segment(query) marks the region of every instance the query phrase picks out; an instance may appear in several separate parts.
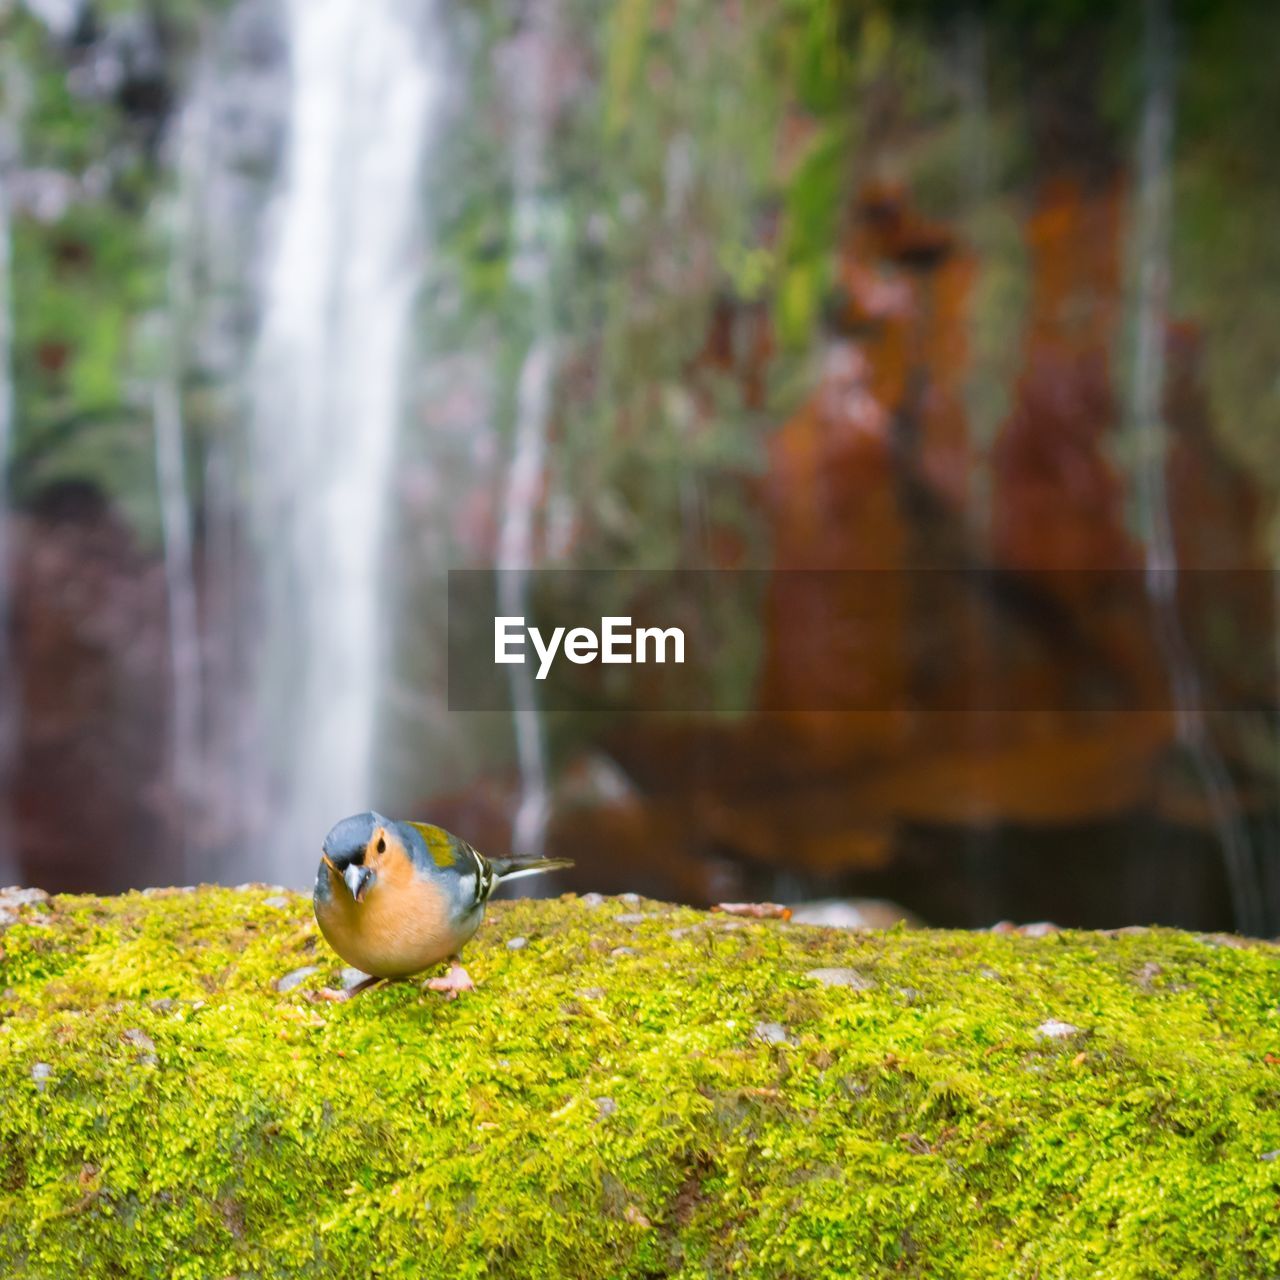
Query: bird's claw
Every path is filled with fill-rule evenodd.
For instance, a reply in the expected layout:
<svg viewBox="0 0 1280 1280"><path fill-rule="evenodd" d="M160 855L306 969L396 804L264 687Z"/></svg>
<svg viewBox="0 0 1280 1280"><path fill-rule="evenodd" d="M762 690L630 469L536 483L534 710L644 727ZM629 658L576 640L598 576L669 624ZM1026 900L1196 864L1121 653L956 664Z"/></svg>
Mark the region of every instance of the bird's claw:
<svg viewBox="0 0 1280 1280"><path fill-rule="evenodd" d="M428 990L444 994L445 998L451 1000L456 999L461 993L475 991L475 984L461 965L452 964L445 975L429 979L423 986L423 990Z"/></svg>

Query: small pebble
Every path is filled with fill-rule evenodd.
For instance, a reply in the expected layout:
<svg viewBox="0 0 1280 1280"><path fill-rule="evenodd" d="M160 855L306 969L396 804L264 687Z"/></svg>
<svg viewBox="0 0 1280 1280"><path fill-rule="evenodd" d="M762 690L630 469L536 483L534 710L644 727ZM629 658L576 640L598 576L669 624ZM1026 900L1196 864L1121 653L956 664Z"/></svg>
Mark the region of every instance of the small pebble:
<svg viewBox="0 0 1280 1280"><path fill-rule="evenodd" d="M990 933L1001 935L1011 935L1017 933L1017 926L1011 920L1002 920L990 927Z"/></svg>
<svg viewBox="0 0 1280 1280"><path fill-rule="evenodd" d="M618 1109L617 1103L613 1098L605 1096L594 1099L598 1112L601 1117L605 1117L610 1116L616 1113Z"/></svg>
<svg viewBox="0 0 1280 1280"><path fill-rule="evenodd" d="M18 916L15 912L4 907L0 907L0 929L15 924L18 920Z"/></svg>
<svg viewBox="0 0 1280 1280"><path fill-rule="evenodd" d="M151 1002L150 1007L153 1011L160 1013L170 1013L177 1003L173 998L162 998Z"/></svg>
<svg viewBox="0 0 1280 1280"><path fill-rule="evenodd" d="M0 890L0 906L11 909L49 902L50 895L42 889L30 887L11 886Z"/></svg>
<svg viewBox="0 0 1280 1280"><path fill-rule="evenodd" d="M591 907L597 907L603 905L605 900L603 895L596 892L589 892L581 896L580 901L583 905Z"/></svg>
<svg viewBox="0 0 1280 1280"><path fill-rule="evenodd" d="M154 1042L147 1034L136 1028L129 1028L122 1033L121 1039L130 1045L143 1051L137 1059L143 1064L150 1066L158 1065L158 1059Z"/></svg>
<svg viewBox="0 0 1280 1280"><path fill-rule="evenodd" d="M339 987L344 990L350 990L371 976L354 967L344 967L339 974Z"/></svg>
<svg viewBox="0 0 1280 1280"><path fill-rule="evenodd" d="M1037 1038L1044 1040L1066 1039L1081 1033L1081 1029L1073 1024L1054 1019L1048 1019L1036 1028Z"/></svg>
<svg viewBox="0 0 1280 1280"><path fill-rule="evenodd" d="M875 986L875 982L852 968L832 967L834 968L818 968L807 972L805 976L827 986L846 987L856 990L870 990Z"/></svg>
<svg viewBox="0 0 1280 1280"><path fill-rule="evenodd" d="M523 949L527 946L527 939L523 936L516 936L509 939L506 943L507 949L515 951Z"/></svg>
<svg viewBox="0 0 1280 1280"><path fill-rule="evenodd" d="M274 895L263 899L264 905L280 910L288 909L291 905L287 897L278 895Z"/></svg>
<svg viewBox="0 0 1280 1280"><path fill-rule="evenodd" d="M639 954L636 949L626 946L618 946L611 950L610 955L614 957L632 957Z"/></svg>
<svg viewBox="0 0 1280 1280"><path fill-rule="evenodd" d="M31 1078L36 1084L38 1090L43 1092L46 1087L47 1082L53 1075L52 1065L45 1062L36 1062L31 1069Z"/></svg>
<svg viewBox="0 0 1280 1280"><path fill-rule="evenodd" d="M1041 921L1025 925L1019 931L1022 935L1031 938L1040 938L1061 932L1060 926L1048 921Z"/></svg>
<svg viewBox="0 0 1280 1280"><path fill-rule="evenodd" d="M581 998L592 1000L601 1000L605 998L606 992L603 988L597 987L582 989L574 993Z"/></svg>
<svg viewBox="0 0 1280 1280"><path fill-rule="evenodd" d="M629 905L637 905L640 901L640 895L633 892L629 892L619 895L620 901Z"/></svg>
<svg viewBox="0 0 1280 1280"><path fill-rule="evenodd" d="M642 922L651 917L646 913L629 912L619 914L614 917L614 922L620 924L634 924Z"/></svg>
<svg viewBox="0 0 1280 1280"><path fill-rule="evenodd" d="M305 966L288 973L277 980L274 985L278 992L283 993L295 988L307 978L318 971L318 966Z"/></svg>
<svg viewBox="0 0 1280 1280"><path fill-rule="evenodd" d="M1259 1157L1260 1160L1270 1162L1280 1159L1280 1149L1262 1153Z"/></svg>
<svg viewBox="0 0 1280 1280"><path fill-rule="evenodd" d="M753 1033L756 1038L765 1042L773 1044L786 1043L791 1044L795 1043L785 1026L776 1022L757 1022L753 1029Z"/></svg>

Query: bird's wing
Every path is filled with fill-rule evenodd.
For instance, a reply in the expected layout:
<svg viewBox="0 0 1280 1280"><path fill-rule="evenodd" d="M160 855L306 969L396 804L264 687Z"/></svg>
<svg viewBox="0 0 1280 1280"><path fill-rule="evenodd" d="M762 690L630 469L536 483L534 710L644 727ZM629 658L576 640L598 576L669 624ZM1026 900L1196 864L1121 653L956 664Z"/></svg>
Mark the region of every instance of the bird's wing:
<svg viewBox="0 0 1280 1280"><path fill-rule="evenodd" d="M443 870L454 870L460 875L474 877L474 904L479 905L487 900L495 884L493 865L466 841L433 824L407 821L405 825L413 828L422 838L428 854L435 866Z"/></svg>

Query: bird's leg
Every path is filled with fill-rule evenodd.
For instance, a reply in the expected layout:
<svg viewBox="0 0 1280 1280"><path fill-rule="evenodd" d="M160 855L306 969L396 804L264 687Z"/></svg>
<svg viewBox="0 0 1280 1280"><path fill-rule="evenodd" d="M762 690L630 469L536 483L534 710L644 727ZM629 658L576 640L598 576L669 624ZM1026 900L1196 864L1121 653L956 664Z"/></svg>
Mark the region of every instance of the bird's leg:
<svg viewBox="0 0 1280 1280"><path fill-rule="evenodd" d="M326 987L314 993L316 999L327 1002L344 1002L353 998L357 995L387 980L383 978L369 976L349 988L341 990Z"/></svg>
<svg viewBox="0 0 1280 1280"><path fill-rule="evenodd" d="M474 991L475 985L461 964L457 956L450 958L448 973L443 976L430 979L424 984L424 989L442 993L450 1000L454 999L463 992Z"/></svg>

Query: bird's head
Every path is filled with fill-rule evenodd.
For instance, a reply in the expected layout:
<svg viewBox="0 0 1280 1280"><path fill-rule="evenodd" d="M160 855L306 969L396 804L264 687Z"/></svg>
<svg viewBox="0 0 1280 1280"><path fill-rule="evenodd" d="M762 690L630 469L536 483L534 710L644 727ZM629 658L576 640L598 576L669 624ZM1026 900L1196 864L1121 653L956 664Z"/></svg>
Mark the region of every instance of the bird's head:
<svg viewBox="0 0 1280 1280"><path fill-rule="evenodd" d="M389 850L390 843L394 838L394 823L374 812L368 811L343 819L330 830L323 843L322 858L336 878L342 880L355 903L362 902L377 879L379 870Z"/></svg>

